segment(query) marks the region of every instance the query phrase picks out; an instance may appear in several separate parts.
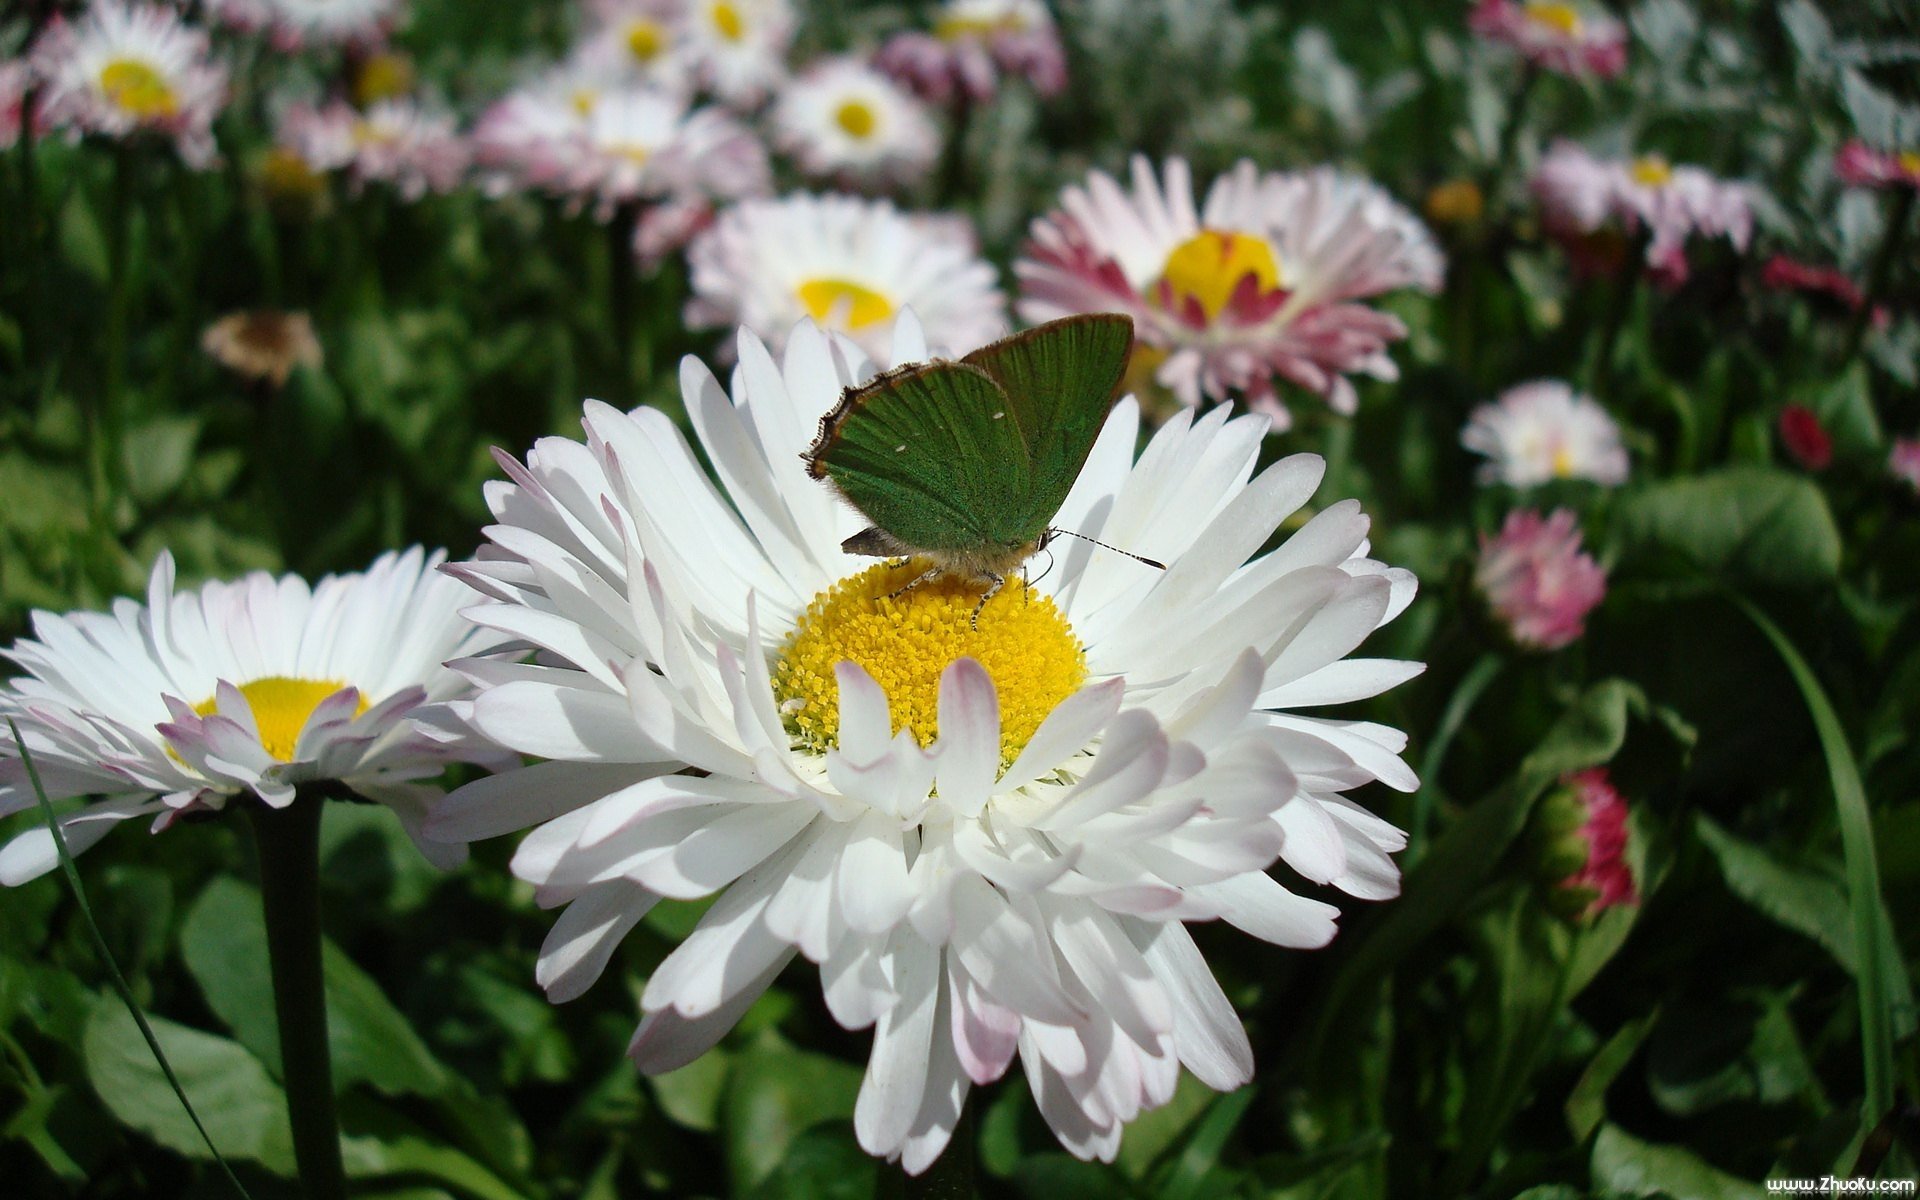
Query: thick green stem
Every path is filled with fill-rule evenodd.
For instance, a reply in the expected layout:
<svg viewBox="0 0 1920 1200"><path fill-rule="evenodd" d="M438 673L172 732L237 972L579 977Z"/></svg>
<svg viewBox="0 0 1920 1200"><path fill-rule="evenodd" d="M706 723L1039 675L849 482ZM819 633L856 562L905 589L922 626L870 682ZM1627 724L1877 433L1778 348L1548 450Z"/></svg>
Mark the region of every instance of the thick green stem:
<svg viewBox="0 0 1920 1200"><path fill-rule="evenodd" d="M1884 294L1894 263L1899 259L1920 190L1904 186L1899 191L1882 240L1871 267L1866 287L1849 329L1846 345L1846 357L1849 361L1858 355L1876 303Z"/></svg>
<svg viewBox="0 0 1920 1200"><path fill-rule="evenodd" d="M115 146L108 238L108 284L104 383L98 401L89 407L90 472L96 521L104 521L111 510L121 471L122 436L125 426L125 388L129 315L132 293L130 264L132 227L136 207L133 201L134 177L138 166L135 147L124 141Z"/></svg>
<svg viewBox="0 0 1920 1200"><path fill-rule="evenodd" d="M257 846L284 1084L300 1181L307 1200L341 1200L346 1190L331 1069L323 973L319 899L319 830L326 799L318 790L302 789L291 805L277 810L260 803L248 806Z"/></svg>
<svg viewBox="0 0 1920 1200"><path fill-rule="evenodd" d="M959 206L967 194L969 183L968 143L970 128L976 105L964 87L960 88L953 107L953 125L946 147L940 171L938 193L943 206L950 208Z"/></svg>

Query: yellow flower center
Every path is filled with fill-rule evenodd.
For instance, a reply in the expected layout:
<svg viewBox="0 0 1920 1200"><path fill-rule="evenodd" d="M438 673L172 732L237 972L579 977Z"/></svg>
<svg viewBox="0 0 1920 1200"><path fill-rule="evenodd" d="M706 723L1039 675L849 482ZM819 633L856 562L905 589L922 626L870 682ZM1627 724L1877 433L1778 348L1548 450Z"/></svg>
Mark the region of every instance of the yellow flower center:
<svg viewBox="0 0 1920 1200"><path fill-rule="evenodd" d="M351 136L355 145L361 148L393 145L398 139L397 132L390 126L380 125L364 119L355 121L352 127Z"/></svg>
<svg viewBox="0 0 1920 1200"><path fill-rule="evenodd" d="M834 119L841 129L854 138L865 139L873 135L878 123L878 117L872 106L861 100L854 99L843 102L835 112Z"/></svg>
<svg viewBox="0 0 1920 1200"><path fill-rule="evenodd" d="M287 762L293 759L300 734L321 702L349 685L340 681L310 680L284 676L269 676L238 686L251 708L263 748L278 761ZM214 714L218 707L217 695L194 706L195 713L203 717ZM355 712L356 717L368 709L368 702L363 694Z"/></svg>
<svg viewBox="0 0 1920 1200"><path fill-rule="evenodd" d="M950 15L939 18L935 23L934 32L938 38L949 42L967 39L985 39L999 33L1017 33L1024 30L1025 23L1019 14L1010 12L999 16L961 15Z"/></svg>
<svg viewBox="0 0 1920 1200"><path fill-rule="evenodd" d="M1644 186L1654 188L1663 187L1671 181L1673 174L1672 167L1664 157L1657 155L1647 155L1634 160L1630 168L1630 174L1634 181Z"/></svg>
<svg viewBox="0 0 1920 1200"><path fill-rule="evenodd" d="M353 75L351 87L353 100L358 107L366 108L381 100L401 97L411 91L414 81L414 70L411 60L400 54L385 52L374 54L363 60Z"/></svg>
<svg viewBox="0 0 1920 1200"><path fill-rule="evenodd" d="M1579 13L1574 6L1562 3L1534 2L1525 5L1525 14L1528 20L1554 30L1563 35L1571 37L1579 31L1581 24Z"/></svg>
<svg viewBox="0 0 1920 1200"><path fill-rule="evenodd" d="M619 143L608 146L609 152L619 157L626 159L637 166L645 166L650 156L650 152L648 148L637 143Z"/></svg>
<svg viewBox="0 0 1920 1200"><path fill-rule="evenodd" d="M142 120L170 117L178 113L178 98L165 77L151 64L136 59L124 58L109 62L100 72L99 82L108 99L125 113Z"/></svg>
<svg viewBox="0 0 1920 1200"><path fill-rule="evenodd" d="M815 321L825 323L838 313L845 329L858 329L890 319L894 313L894 306L885 296L859 283L842 278L827 277L808 280L796 287L797 296Z"/></svg>
<svg viewBox="0 0 1920 1200"><path fill-rule="evenodd" d="M666 48L669 41L668 31L660 22L645 18L632 20L626 27L625 43L629 52L635 61L644 64L652 63Z"/></svg>
<svg viewBox="0 0 1920 1200"><path fill-rule="evenodd" d="M1574 469L1574 461L1571 453L1566 447L1558 447L1553 452L1551 458L1551 469L1554 477L1564 479L1572 476Z"/></svg>
<svg viewBox="0 0 1920 1200"><path fill-rule="evenodd" d="M590 115L598 103L600 94L597 89L589 87L577 87L571 92L569 99L572 107L578 115L584 117Z"/></svg>
<svg viewBox="0 0 1920 1200"><path fill-rule="evenodd" d="M939 686L942 672L957 658L972 657L983 665L994 684L1000 708L1002 766L1012 763L1053 707L1080 688L1087 674L1083 649L1052 600L1014 581L988 602L973 621L983 585L945 576L892 596L925 569L920 560L901 565L882 563L841 581L815 598L780 653L771 681L789 732L799 744L820 753L839 744L839 700L834 666L843 659L856 663L875 679L888 698L893 730L910 729L922 748L936 740Z"/></svg>
<svg viewBox="0 0 1920 1200"><path fill-rule="evenodd" d="M1455 179L1436 185L1427 195L1424 206L1427 216L1437 224L1469 224L1480 219L1484 211L1484 196L1479 187L1471 180Z"/></svg>
<svg viewBox="0 0 1920 1200"><path fill-rule="evenodd" d="M325 185L324 177L306 160L294 150L283 147L275 147L260 161L258 176L261 186L270 199L278 201L302 201L312 199L321 193Z"/></svg>
<svg viewBox="0 0 1920 1200"><path fill-rule="evenodd" d="M740 42L744 38L746 31L746 22L739 10L734 4L722 0L709 8L710 18L715 28L723 38L731 42Z"/></svg>
<svg viewBox="0 0 1920 1200"><path fill-rule="evenodd" d="M1204 229L1179 245L1169 254L1161 276L1176 298L1190 296L1197 301L1209 319L1217 317L1226 306L1244 277L1252 275L1263 293L1281 285L1281 271L1275 251L1266 240L1253 235L1231 231Z"/></svg>
<svg viewBox="0 0 1920 1200"><path fill-rule="evenodd" d="M1920 174L1920 150L1908 150L1900 153L1897 157L1897 161L1903 171L1909 173Z"/></svg>

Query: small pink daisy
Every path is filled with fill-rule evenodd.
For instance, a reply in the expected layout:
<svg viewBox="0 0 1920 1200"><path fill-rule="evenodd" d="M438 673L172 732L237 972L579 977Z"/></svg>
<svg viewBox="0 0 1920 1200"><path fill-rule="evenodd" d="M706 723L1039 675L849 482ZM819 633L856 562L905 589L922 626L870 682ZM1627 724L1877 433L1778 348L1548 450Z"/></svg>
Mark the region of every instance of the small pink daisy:
<svg viewBox="0 0 1920 1200"><path fill-rule="evenodd" d="M118 139L148 132L172 140L182 160L196 167L207 167L216 157L211 124L226 101L227 69L213 61L206 33L187 24L173 9L160 5L130 5L111 0L95 0L76 21L55 16L31 52L31 68L41 84L40 114L50 127L67 129L74 136L95 134Z"/></svg>
<svg viewBox="0 0 1920 1200"><path fill-rule="evenodd" d="M388 184L410 201L431 193L451 192L463 182L472 157L451 116L427 109L409 98L380 101L363 112L338 99L318 108L302 105L290 108L281 119L277 141L317 171L343 171L357 190L372 182Z"/></svg>
<svg viewBox="0 0 1920 1200"><path fill-rule="evenodd" d="M1834 171L1844 183L1854 186L1888 188L1901 186L1920 189L1920 150L1888 152L1878 150L1857 139L1846 143L1835 156Z"/></svg>
<svg viewBox="0 0 1920 1200"><path fill-rule="evenodd" d="M1895 438L1888 460L1888 469L1893 476L1907 484L1916 494L1920 496L1920 437Z"/></svg>
<svg viewBox="0 0 1920 1200"><path fill-rule="evenodd" d="M1659 155L1646 155L1630 160L1599 160L1574 142L1556 142L1536 170L1531 185L1549 231L1573 244L1613 226L1631 234L1644 230L1647 236L1646 263L1664 286L1679 286L1689 274L1684 246L1690 237L1726 237L1737 250L1745 250L1752 233L1752 211L1748 185L1721 180L1695 166L1673 165Z"/></svg>
<svg viewBox="0 0 1920 1200"><path fill-rule="evenodd" d="M1606 574L1596 561L1582 551L1582 536L1573 511L1559 508L1546 518L1533 509L1510 512L1499 534L1491 539L1483 535L1474 581L1514 641L1525 649L1556 650L1570 644L1585 633L1585 617L1605 598Z"/></svg>
<svg viewBox="0 0 1920 1200"><path fill-rule="evenodd" d="M1554 2L1503 0L1478 0L1468 18L1469 27L1480 36L1512 47L1534 66L1568 76L1611 79L1624 72L1627 55L1627 28L1611 15L1588 6Z"/></svg>
<svg viewBox="0 0 1920 1200"><path fill-rule="evenodd" d="M1204 205L1196 208L1188 163L1176 157L1166 162L1163 179L1143 156L1133 159L1131 193L1102 171L1064 192L1058 209L1036 220L1016 272L1021 282L1020 315L1035 323L1078 312L1121 311L1134 316L1140 362L1157 365L1153 377L1189 405L1242 392L1251 407L1274 416L1276 430L1290 423L1275 386L1283 380L1320 396L1338 413L1354 412L1357 399L1349 373L1393 380L1398 372L1386 348L1407 334L1400 319L1358 302L1401 288L1438 291L1445 261L1425 226L1410 212L1371 181L1325 168L1290 173L1262 172L1245 159L1210 187Z"/></svg>
<svg viewBox="0 0 1920 1200"><path fill-rule="evenodd" d="M1066 85L1065 56L1051 16L1042 0L947 0L930 32L911 31L895 35L882 46L875 64L933 103L947 105L962 97L980 103L990 99L997 89L1001 75L1025 79L1041 96L1054 95Z"/></svg>
<svg viewBox="0 0 1920 1200"><path fill-rule="evenodd" d="M1548 857L1547 867L1558 868L1551 897L1554 908L1568 918L1586 920L1612 907L1639 903L1638 889L1628 857L1630 807L1611 782L1606 768L1597 767L1565 775L1559 791L1544 800L1537 820L1548 840L1543 848Z"/></svg>

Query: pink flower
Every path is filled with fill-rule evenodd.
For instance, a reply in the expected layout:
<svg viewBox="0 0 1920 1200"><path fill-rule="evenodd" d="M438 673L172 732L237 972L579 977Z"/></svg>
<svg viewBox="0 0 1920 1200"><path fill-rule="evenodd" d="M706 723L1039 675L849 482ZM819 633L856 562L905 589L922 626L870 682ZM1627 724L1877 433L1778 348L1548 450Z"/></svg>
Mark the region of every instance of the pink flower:
<svg viewBox="0 0 1920 1200"><path fill-rule="evenodd" d="M1610 229L1647 234L1646 263L1661 284L1674 287L1685 281L1688 266L1683 249L1692 236L1726 237L1737 250L1745 250L1752 234L1752 214L1748 185L1720 180L1698 167L1671 164L1659 155L1646 155L1630 160L1599 160L1575 142L1556 142L1537 169L1531 183L1547 229L1577 253L1583 242Z"/></svg>
<svg viewBox="0 0 1920 1200"><path fill-rule="evenodd" d="M1831 299L1848 309L1857 310L1865 300L1861 290L1844 272L1832 267L1823 267L1793 259L1777 252L1763 267L1761 283L1769 289L1798 291Z"/></svg>
<svg viewBox="0 0 1920 1200"><path fill-rule="evenodd" d="M1066 84L1065 57L1051 17L1042 0L949 0L936 20L934 32L905 32L888 39L876 56L875 65L928 100L945 106L960 96L978 103L989 100L997 89L1001 73L1025 79L1042 96L1060 92Z"/></svg>
<svg viewBox="0 0 1920 1200"><path fill-rule="evenodd" d="M1471 29L1484 38L1511 46L1535 67L1574 77L1615 78L1625 70L1627 54L1627 30L1621 22L1604 12L1568 3L1506 0L1478 0L1467 21Z"/></svg>
<svg viewBox="0 0 1920 1200"><path fill-rule="evenodd" d="M1245 159L1208 189L1204 205L1196 206L1189 168L1183 159L1168 159L1162 177L1143 156L1132 162L1131 193L1102 171L1063 192L1059 208L1036 220L1015 271L1021 282L1020 316L1035 323L1078 312L1122 311L1136 320L1136 364L1154 367L1154 378L1188 406L1238 393L1283 429L1290 421L1275 385L1284 380L1322 397L1336 412L1351 413L1358 403L1349 373L1393 380L1398 372L1386 348L1407 334L1399 319L1358 302L1401 288L1438 291L1445 261L1424 224L1370 180L1324 168L1295 172L1262 172Z"/></svg>
<svg viewBox="0 0 1920 1200"><path fill-rule="evenodd" d="M170 7L95 0L77 21L55 17L31 50L31 69L41 84L39 115L49 126L68 129L75 138L88 133L118 139L149 133L170 139L182 159L196 168L211 165L217 155L210 126L226 100L228 74L225 67L214 62L206 33L187 23Z"/></svg>
<svg viewBox="0 0 1920 1200"><path fill-rule="evenodd" d="M278 132L278 143L317 171L343 171L357 190L373 182L388 184L410 201L429 193L448 193L463 183L472 155L450 116L424 108L410 99L381 100L363 112L338 99L318 108L302 105L291 107L282 117Z"/></svg>
<svg viewBox="0 0 1920 1200"><path fill-rule="evenodd" d="M1885 188L1904 186L1920 189L1920 150L1886 152L1875 149L1858 139L1846 143L1836 154L1834 168L1836 175L1845 183L1855 186Z"/></svg>
<svg viewBox="0 0 1920 1200"><path fill-rule="evenodd" d="M1544 519L1535 509L1510 512L1497 537L1483 537L1474 581L1515 642L1525 649L1554 650L1570 644L1585 633L1585 617L1604 599L1607 575L1593 558L1582 552L1582 536L1573 511L1559 508Z"/></svg>
<svg viewBox="0 0 1920 1200"><path fill-rule="evenodd" d="M1889 471L1920 495L1920 437L1895 439L1888 460Z"/></svg>
<svg viewBox="0 0 1920 1200"><path fill-rule="evenodd" d="M1554 887L1551 897L1554 908L1569 918L1587 919L1615 906L1639 903L1637 885L1627 855L1629 840L1629 806L1612 784L1604 766L1564 775L1559 791L1543 800L1535 825L1544 843L1542 864Z"/></svg>
<svg viewBox="0 0 1920 1200"><path fill-rule="evenodd" d="M1815 413L1808 407L1798 404L1789 404L1782 411L1779 418L1779 430L1782 441L1788 452L1800 465L1810 470L1822 470L1831 464L1833 449L1832 440Z"/></svg>

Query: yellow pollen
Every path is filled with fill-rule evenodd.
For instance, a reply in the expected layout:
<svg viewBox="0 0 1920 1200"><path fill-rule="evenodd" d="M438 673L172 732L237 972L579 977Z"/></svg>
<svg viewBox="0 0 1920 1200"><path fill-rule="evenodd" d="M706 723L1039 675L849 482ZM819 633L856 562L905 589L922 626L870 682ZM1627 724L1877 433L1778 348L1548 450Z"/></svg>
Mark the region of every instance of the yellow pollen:
<svg viewBox="0 0 1920 1200"><path fill-rule="evenodd" d="M1643 186L1656 188L1665 186L1671 181L1673 173L1671 166L1665 158L1657 155L1649 155L1638 158L1631 164L1630 173L1633 180Z"/></svg>
<svg viewBox="0 0 1920 1200"><path fill-rule="evenodd" d="M666 28L660 23L650 19L641 18L632 21L627 25L625 42L629 52L636 61L643 64L650 63L660 55L667 46L669 38Z"/></svg>
<svg viewBox="0 0 1920 1200"><path fill-rule="evenodd" d="M997 17L969 16L948 16L940 18L934 25L935 36L948 42L966 39L986 39L1000 33L1019 33L1025 29L1025 23L1017 13L1010 13Z"/></svg>
<svg viewBox="0 0 1920 1200"><path fill-rule="evenodd" d="M382 126L363 119L355 121L351 131L352 140L358 147L372 147L393 145L398 139L398 134L390 127Z"/></svg>
<svg viewBox="0 0 1920 1200"><path fill-rule="evenodd" d="M1262 238L1238 232L1204 229L1178 246L1168 256L1162 275L1177 301L1182 297L1195 298L1209 319L1220 316L1243 278L1251 274L1263 294L1281 286L1281 268L1272 246Z"/></svg>
<svg viewBox="0 0 1920 1200"><path fill-rule="evenodd" d="M712 5L709 11L713 24L722 37L731 42L740 42L744 38L747 24L736 6L726 0L720 2Z"/></svg>
<svg viewBox="0 0 1920 1200"><path fill-rule="evenodd" d="M845 329L859 329L891 318L895 308L887 298L874 290L851 280L827 277L804 281L796 289L796 295L814 320L825 323L837 313L841 313Z"/></svg>
<svg viewBox="0 0 1920 1200"><path fill-rule="evenodd" d="M1424 206L1427 216L1436 223L1453 225L1470 224L1479 220L1484 213L1484 196L1481 190L1473 181L1466 179L1454 179L1435 186L1426 196Z"/></svg>
<svg viewBox="0 0 1920 1200"><path fill-rule="evenodd" d="M879 122L873 107L862 100L849 100L842 103L835 112L834 119L841 129L854 138L865 139L873 134Z"/></svg>
<svg viewBox="0 0 1920 1200"><path fill-rule="evenodd" d="M123 58L112 61L101 70L99 78L100 86L112 102L125 113L142 120L170 117L178 112L177 96L163 75L150 64L139 60Z"/></svg>
<svg viewBox="0 0 1920 1200"><path fill-rule="evenodd" d="M1897 161L1902 171L1912 174L1920 174L1920 150L1909 150L1898 154Z"/></svg>
<svg viewBox="0 0 1920 1200"><path fill-rule="evenodd" d="M1574 463L1573 456L1567 448L1559 447L1554 450L1551 457L1551 469L1554 477L1564 479L1572 476L1574 469Z"/></svg>
<svg viewBox="0 0 1920 1200"><path fill-rule="evenodd" d="M258 170L260 184L270 198L279 201L301 201L314 198L324 189L325 178L305 159L295 151L282 147L275 147L261 160Z"/></svg>
<svg viewBox="0 0 1920 1200"><path fill-rule="evenodd" d="M592 112L599 100L599 91L589 87L580 87L573 90L569 98L571 105L577 114L581 116L587 116Z"/></svg>
<svg viewBox="0 0 1920 1200"><path fill-rule="evenodd" d="M389 52L374 53L361 62L353 74L351 86L352 97L357 107L366 108L381 100L402 97L413 89L415 75L412 61L403 55Z"/></svg>
<svg viewBox="0 0 1920 1200"><path fill-rule="evenodd" d="M263 748L279 762L292 761L300 734L321 702L350 685L339 681L316 681L284 676L269 676L238 686L251 708ZM217 695L194 706L195 713L203 717L214 714L218 707ZM368 709L368 702L363 694L355 711L356 717Z"/></svg>
<svg viewBox="0 0 1920 1200"><path fill-rule="evenodd" d="M1566 36L1574 36L1579 30L1582 23L1579 14L1574 6L1562 3L1536 2L1525 5L1525 15L1530 21L1550 28Z"/></svg>
<svg viewBox="0 0 1920 1200"><path fill-rule="evenodd" d="M1002 766L1010 764L1053 708L1082 685L1087 675L1084 652L1066 620L1049 598L1012 581L979 611L977 630L972 622L984 585L945 576L895 596L889 595L922 573L925 564L915 559L899 567L885 562L843 580L815 598L782 650L771 679L788 730L797 743L820 753L839 744L839 700L834 666L842 660L854 661L876 680L888 698L893 730L911 729L921 747L935 741L941 673L957 658L971 657L981 663L994 683L1000 708Z"/></svg>
<svg viewBox="0 0 1920 1200"><path fill-rule="evenodd" d="M635 143L626 143L609 146L609 152L626 159L638 166L645 166L650 156L650 152L646 147Z"/></svg>

